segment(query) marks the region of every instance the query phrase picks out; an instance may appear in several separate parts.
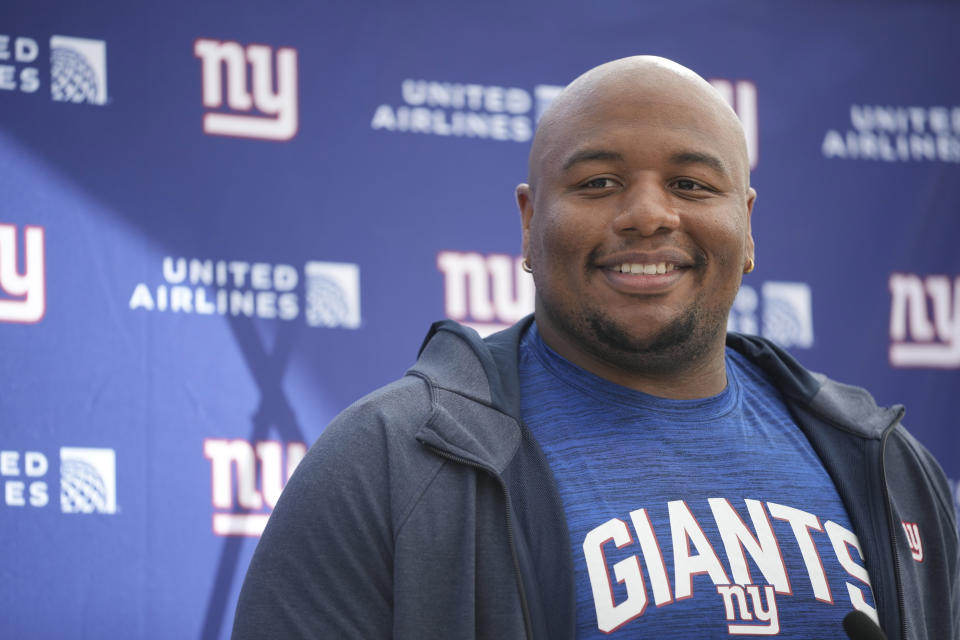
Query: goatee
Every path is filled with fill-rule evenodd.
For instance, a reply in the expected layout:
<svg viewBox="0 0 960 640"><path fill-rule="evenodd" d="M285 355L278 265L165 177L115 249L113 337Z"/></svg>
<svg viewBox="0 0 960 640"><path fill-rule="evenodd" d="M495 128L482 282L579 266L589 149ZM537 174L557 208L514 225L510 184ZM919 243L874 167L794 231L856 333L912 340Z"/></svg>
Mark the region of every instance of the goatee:
<svg viewBox="0 0 960 640"><path fill-rule="evenodd" d="M584 341L588 345L592 344L594 355L629 371L644 372L670 371L687 366L708 354L716 339L715 332L709 330L719 323L715 318L709 318L701 309L694 307L664 327L652 337L642 338L637 337L603 313L595 312L574 322L582 327L585 323L594 339Z"/></svg>

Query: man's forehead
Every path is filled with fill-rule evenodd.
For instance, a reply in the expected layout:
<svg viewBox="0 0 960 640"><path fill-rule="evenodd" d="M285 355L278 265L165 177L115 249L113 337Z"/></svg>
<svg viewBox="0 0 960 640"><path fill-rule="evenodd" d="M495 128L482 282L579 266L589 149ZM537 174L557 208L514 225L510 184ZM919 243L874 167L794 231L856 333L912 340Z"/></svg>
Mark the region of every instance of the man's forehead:
<svg viewBox="0 0 960 640"><path fill-rule="evenodd" d="M644 162L651 161L672 165L699 165L730 177L736 170L736 138L726 134L708 118L691 116L687 121L656 118L646 119L641 109L635 113L635 119L622 120L607 118L600 114L593 117L568 121L543 142L540 160L550 170L564 172L584 163L604 161L623 164L639 160Z"/></svg>
<svg viewBox="0 0 960 640"><path fill-rule="evenodd" d="M728 174L742 173L749 184L745 142L739 121L732 109L712 86L692 71L671 61L647 56L638 56L601 65L577 78L556 99L544 115L537 130L530 156L530 178L532 183L545 162L557 169L570 163L570 156L591 148L616 150L617 144L600 144L590 138L602 138L605 130L619 124L621 130L632 122L667 135L672 128L686 128L700 137L703 142L686 149L674 149L671 153L686 151L712 156L722 164Z"/></svg>
<svg viewBox="0 0 960 640"><path fill-rule="evenodd" d="M655 157L645 156L645 170L654 165L664 169L678 170L695 168L714 173L720 178L728 180L734 179L736 170L728 159L713 151L690 146L663 150ZM558 156L556 171L547 170L556 177L561 179L566 174L597 165L598 168L606 165L628 167L635 161L634 155L629 148L623 152L616 148L598 146L573 149L564 156Z"/></svg>

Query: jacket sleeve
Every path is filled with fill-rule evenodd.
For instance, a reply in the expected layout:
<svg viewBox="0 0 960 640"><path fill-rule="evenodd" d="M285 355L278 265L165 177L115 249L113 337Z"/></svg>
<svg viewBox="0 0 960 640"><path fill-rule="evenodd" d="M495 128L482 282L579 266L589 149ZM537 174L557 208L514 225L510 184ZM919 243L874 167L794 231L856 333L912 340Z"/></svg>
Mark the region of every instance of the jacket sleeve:
<svg viewBox="0 0 960 640"><path fill-rule="evenodd" d="M922 524L919 535L922 552L919 560L907 554L902 566L906 579L917 587L904 595L908 618L924 611L923 637L935 638L960 638L960 544L958 540L957 519L949 483L942 469L932 454L901 426L896 430L900 437L890 441L894 451L904 461L915 461L914 465L906 462L894 466L889 482L896 486L916 487L915 492L900 501L900 512L911 509L910 520L918 522L925 513L936 516ZM895 530L898 536L905 531Z"/></svg>
<svg viewBox="0 0 960 640"><path fill-rule="evenodd" d="M911 436L915 449L919 449L918 456L922 459L943 512L944 546L946 547L947 569L950 575L950 591L946 596L946 600L951 608L950 615L952 623L950 637L960 638L960 533L958 533L957 512L954 506L953 495L950 484L942 468L932 454Z"/></svg>
<svg viewBox="0 0 960 640"><path fill-rule="evenodd" d="M311 448L287 484L259 542L246 575L237 606L232 637L236 640L259 638L389 638L392 631L393 547L385 424L380 413L362 400L335 419Z"/></svg>

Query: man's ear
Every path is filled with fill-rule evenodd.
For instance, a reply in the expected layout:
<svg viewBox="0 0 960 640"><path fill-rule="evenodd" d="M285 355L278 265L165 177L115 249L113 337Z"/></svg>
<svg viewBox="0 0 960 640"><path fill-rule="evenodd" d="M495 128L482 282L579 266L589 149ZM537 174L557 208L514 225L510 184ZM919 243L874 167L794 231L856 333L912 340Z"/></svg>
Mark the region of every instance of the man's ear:
<svg viewBox="0 0 960 640"><path fill-rule="evenodd" d="M521 217L522 229L522 254L525 259L529 259L529 244L530 226L533 215L533 195L531 187L527 183L522 183L516 187L516 197L517 203Z"/></svg>

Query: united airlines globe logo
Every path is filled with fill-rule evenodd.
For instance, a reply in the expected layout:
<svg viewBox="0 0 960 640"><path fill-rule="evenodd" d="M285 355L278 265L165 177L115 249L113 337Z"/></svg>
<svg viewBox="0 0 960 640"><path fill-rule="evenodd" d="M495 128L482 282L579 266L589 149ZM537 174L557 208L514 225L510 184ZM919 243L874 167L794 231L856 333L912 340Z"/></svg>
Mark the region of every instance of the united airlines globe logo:
<svg viewBox="0 0 960 640"><path fill-rule="evenodd" d="M50 38L51 99L61 102L103 105L108 101L107 86L106 43L101 40L55 35Z"/></svg>
<svg viewBox="0 0 960 640"><path fill-rule="evenodd" d="M104 512L107 504L106 486L101 476L91 464L77 460L67 460L61 466L61 503L62 511L66 513L83 513Z"/></svg>
<svg viewBox="0 0 960 640"><path fill-rule="evenodd" d="M52 97L55 101L72 102L78 103L85 102L95 103L98 92L97 75L95 71L83 56L71 49L65 48L56 48L51 53L51 87Z"/></svg>
<svg viewBox="0 0 960 640"><path fill-rule="evenodd" d="M348 308L343 291L337 284L328 279L314 276L311 280L311 286L307 294L307 321L314 326L337 327L347 318Z"/></svg>
<svg viewBox="0 0 960 640"><path fill-rule="evenodd" d="M116 485L115 452L111 449L69 448L61 448L61 510L65 513L116 513Z"/></svg>
<svg viewBox="0 0 960 640"><path fill-rule="evenodd" d="M305 313L307 324L311 326L318 326L330 328L337 327L354 329L359 327L361 322L359 292L359 269L357 265L348 263L314 262L306 263L305 270L306 277L305 292L306 308Z"/></svg>

